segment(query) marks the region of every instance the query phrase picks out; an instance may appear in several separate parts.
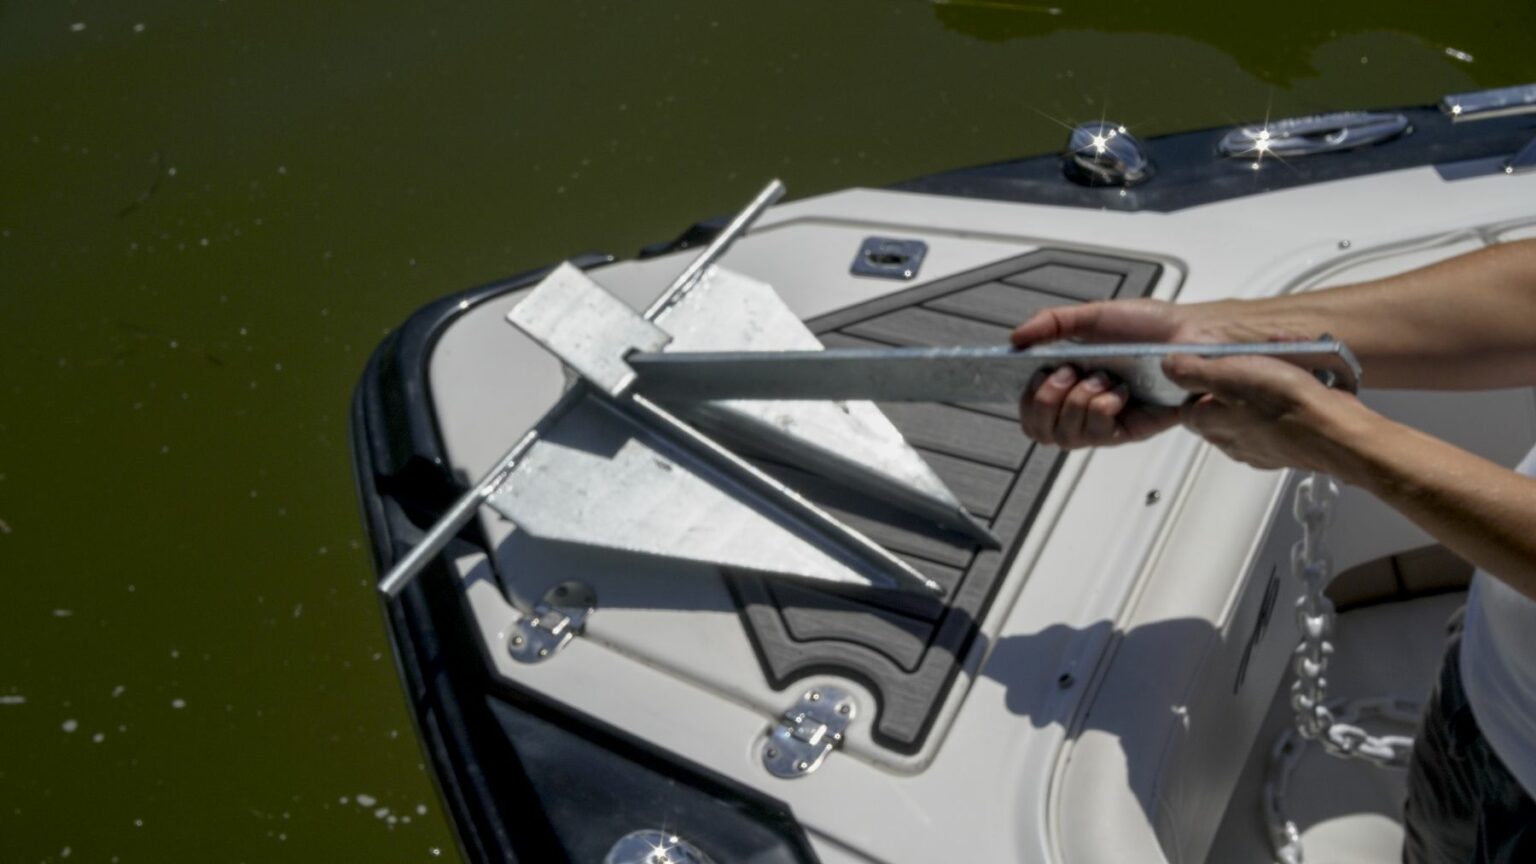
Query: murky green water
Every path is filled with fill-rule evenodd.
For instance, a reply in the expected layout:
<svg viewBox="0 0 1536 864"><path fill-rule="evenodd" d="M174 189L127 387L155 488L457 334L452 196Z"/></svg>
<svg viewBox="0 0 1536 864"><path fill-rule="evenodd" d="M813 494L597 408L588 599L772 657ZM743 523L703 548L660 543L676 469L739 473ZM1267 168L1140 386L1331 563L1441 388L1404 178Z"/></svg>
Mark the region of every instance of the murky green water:
<svg viewBox="0 0 1536 864"><path fill-rule="evenodd" d="M1525 0L1338 2L1310 21L1286 5L1108 0L1051 8L999 0L778 0L760 3L448 3L36 0L0 3L0 757L0 861L420 861L456 854L395 681L352 493L346 426L349 392L369 351L387 329L432 297L591 248L623 253L738 205L772 175L802 195L1052 149L1065 134L1056 122L1111 116L1143 134L1335 108L1429 102L1447 91L1536 80L1536 6Z"/></svg>

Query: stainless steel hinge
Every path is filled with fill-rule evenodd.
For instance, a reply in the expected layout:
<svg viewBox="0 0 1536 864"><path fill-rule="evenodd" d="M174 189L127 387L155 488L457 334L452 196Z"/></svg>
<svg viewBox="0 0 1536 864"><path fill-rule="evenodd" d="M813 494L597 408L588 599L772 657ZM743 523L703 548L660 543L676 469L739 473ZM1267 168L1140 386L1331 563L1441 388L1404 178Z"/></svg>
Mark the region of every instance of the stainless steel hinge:
<svg viewBox="0 0 1536 864"><path fill-rule="evenodd" d="M531 612L513 623L508 643L508 651L512 658L523 663L541 662L564 648L583 628L588 617L595 611L596 597L593 588L581 582L567 581L553 587L546 592Z"/></svg>
<svg viewBox="0 0 1536 864"><path fill-rule="evenodd" d="M762 756L766 769L775 776L786 778L800 777L815 771L842 740L844 731L856 715L857 707L851 694L837 687L817 687L806 691L797 702L784 712L781 719L769 732L763 745Z"/></svg>

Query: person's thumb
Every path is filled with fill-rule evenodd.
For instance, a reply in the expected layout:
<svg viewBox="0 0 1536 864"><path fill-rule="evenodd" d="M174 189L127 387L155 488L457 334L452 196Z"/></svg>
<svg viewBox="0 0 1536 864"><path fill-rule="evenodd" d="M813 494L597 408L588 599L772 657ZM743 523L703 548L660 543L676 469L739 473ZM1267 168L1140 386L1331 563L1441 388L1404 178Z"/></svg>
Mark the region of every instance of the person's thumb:
<svg viewBox="0 0 1536 864"><path fill-rule="evenodd" d="M1035 344L1073 338L1082 339L1091 339L1099 318L1103 304L1091 304L1052 306L1041 310L1013 330L1010 341L1017 348L1025 348Z"/></svg>

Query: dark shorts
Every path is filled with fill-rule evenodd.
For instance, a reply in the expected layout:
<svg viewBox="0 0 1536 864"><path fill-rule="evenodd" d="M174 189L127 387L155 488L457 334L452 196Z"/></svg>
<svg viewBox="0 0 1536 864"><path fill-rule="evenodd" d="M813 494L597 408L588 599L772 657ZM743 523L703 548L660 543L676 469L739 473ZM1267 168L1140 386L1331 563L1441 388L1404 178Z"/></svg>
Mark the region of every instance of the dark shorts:
<svg viewBox="0 0 1536 864"><path fill-rule="evenodd" d="M1423 726L1417 737L1408 771L1408 795L1404 810L1405 842L1403 857L1404 864L1529 864L1536 861L1536 805L1492 750L1479 729L1463 689L1460 668L1460 615L1453 622L1440 678L1426 706Z"/></svg>

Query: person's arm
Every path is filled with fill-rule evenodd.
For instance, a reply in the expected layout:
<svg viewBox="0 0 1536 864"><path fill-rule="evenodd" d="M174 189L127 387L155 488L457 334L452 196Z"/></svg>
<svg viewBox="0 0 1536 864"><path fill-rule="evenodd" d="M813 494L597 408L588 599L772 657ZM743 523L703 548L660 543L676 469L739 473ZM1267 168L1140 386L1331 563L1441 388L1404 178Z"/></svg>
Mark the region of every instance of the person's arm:
<svg viewBox="0 0 1536 864"><path fill-rule="evenodd" d="M1065 338L1094 342L1239 342L1316 338L1326 332L1350 346L1361 362L1367 386L1436 389L1476 389L1536 383L1536 239L1484 249L1404 274L1367 283L1252 301L1223 301L1186 305L1147 300L1117 301L1047 308L1019 326L1012 335L1017 347ZM1068 448L1121 443L1148 437L1178 423L1177 413L1130 405L1126 392L1101 375L1084 376L1068 367L1021 394L1020 423L1030 438Z"/></svg>
<svg viewBox="0 0 1536 864"><path fill-rule="evenodd" d="M1536 599L1536 481L1371 411L1350 394L1328 389L1299 368L1276 360L1255 357L1212 360L1186 355L1171 358L1165 369L1178 384L1209 394L1179 410L1184 424L1235 459L1260 468L1294 467L1326 472L1376 495L1458 554L1532 599Z"/></svg>
<svg viewBox="0 0 1536 864"><path fill-rule="evenodd" d="M1241 321L1254 329L1314 338L1325 331L1349 345L1359 359L1371 387L1429 389L1488 389L1536 383L1536 239L1486 248L1409 272L1371 282L1254 301L1215 302L1198 314Z"/></svg>

